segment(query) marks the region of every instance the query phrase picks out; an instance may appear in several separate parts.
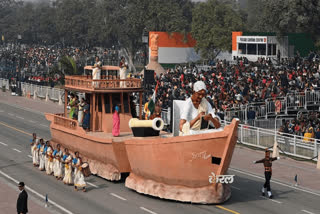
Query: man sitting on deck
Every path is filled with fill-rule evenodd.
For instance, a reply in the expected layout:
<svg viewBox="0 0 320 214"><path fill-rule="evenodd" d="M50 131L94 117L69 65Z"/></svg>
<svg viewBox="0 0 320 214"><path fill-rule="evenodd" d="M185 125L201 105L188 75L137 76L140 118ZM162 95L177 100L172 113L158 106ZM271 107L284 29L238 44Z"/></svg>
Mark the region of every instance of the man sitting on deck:
<svg viewBox="0 0 320 214"><path fill-rule="evenodd" d="M206 84L202 81L198 81L194 84L193 91L193 95L184 102L186 102L181 114L180 127L179 125L181 135L197 134L201 128L201 120L203 119L206 121L210 122L210 121L214 124L215 128L219 128L221 126L219 117L215 115L211 105L205 98L206 92Z"/></svg>

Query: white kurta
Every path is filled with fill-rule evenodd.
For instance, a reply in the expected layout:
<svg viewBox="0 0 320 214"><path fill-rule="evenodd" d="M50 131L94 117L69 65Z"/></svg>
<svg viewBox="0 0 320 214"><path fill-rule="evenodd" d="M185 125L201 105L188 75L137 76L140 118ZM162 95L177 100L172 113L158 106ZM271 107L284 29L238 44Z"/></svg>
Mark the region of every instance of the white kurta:
<svg viewBox="0 0 320 214"><path fill-rule="evenodd" d="M190 123L190 121L197 117L200 112L199 113L199 109L196 109L193 104L191 98L189 98L187 99L181 114L181 119L183 119ZM207 107L205 114L211 114L213 118L218 118L219 122L220 120L221 119L217 116L212 108L211 104L204 98L203 97L201 102L204 102L204 106L205 104ZM213 132L210 130L204 130L194 129L194 125L193 127L189 127L189 134L195 134ZM187 124L188 123L184 124L187 125Z"/></svg>

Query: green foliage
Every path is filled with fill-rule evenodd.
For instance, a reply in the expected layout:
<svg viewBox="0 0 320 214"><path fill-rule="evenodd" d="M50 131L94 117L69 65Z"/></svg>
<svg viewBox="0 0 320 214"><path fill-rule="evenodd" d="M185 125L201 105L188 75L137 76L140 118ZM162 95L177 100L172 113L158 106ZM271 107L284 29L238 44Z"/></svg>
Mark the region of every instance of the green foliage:
<svg viewBox="0 0 320 214"><path fill-rule="evenodd" d="M249 15L249 21L250 25L254 31L267 32L275 32L279 36L289 33L309 33L318 45L320 40L319 34L320 36L320 0L284 0L280 1L276 0L248 0L249 4L248 5L247 12Z"/></svg>
<svg viewBox="0 0 320 214"><path fill-rule="evenodd" d="M60 59L58 64L53 66L49 72L49 78L50 76L53 80L56 77L58 77L60 82L60 84L64 85L64 79L65 75L74 75L78 74L78 69L76 64L73 58L68 56L65 56Z"/></svg>
<svg viewBox="0 0 320 214"><path fill-rule="evenodd" d="M207 2L199 3L196 5L193 11L192 26L192 36L196 39L197 43L196 50L201 52L201 55L205 58L211 59L215 57L218 52L222 50L231 51L231 35L232 31L239 31L243 30L244 26L244 22L241 15L239 11L235 10L233 4L227 2L223 2L216 0L208 0Z"/></svg>

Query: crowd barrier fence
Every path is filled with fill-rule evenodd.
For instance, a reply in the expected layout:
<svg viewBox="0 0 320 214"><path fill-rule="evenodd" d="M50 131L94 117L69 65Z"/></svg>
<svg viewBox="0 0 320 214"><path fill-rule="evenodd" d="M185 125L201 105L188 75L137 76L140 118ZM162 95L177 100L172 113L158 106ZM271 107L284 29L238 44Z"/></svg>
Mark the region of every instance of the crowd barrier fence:
<svg viewBox="0 0 320 214"><path fill-rule="evenodd" d="M275 142L277 142L281 153L285 153L287 155L293 156L305 159L315 159L318 153L318 149L320 149L320 141L313 138L307 138L300 136L289 134L280 133L273 130L264 129L246 125L240 124L238 127L238 142L247 145L259 148L270 148L271 150ZM230 124L230 122L226 121L222 121L222 125Z"/></svg>
<svg viewBox="0 0 320 214"><path fill-rule="evenodd" d="M243 106L235 108L227 108L224 112L227 121L231 121L235 117L239 118L243 123L248 123L248 120L265 118L272 117L279 115L287 115L293 111L298 111L303 109L307 110L310 107L316 108L320 109L320 90L315 90L311 91L307 90L302 93L289 93L284 97L270 98L265 100L265 102L247 104ZM254 111L254 118L252 118L248 115L251 115L248 111Z"/></svg>

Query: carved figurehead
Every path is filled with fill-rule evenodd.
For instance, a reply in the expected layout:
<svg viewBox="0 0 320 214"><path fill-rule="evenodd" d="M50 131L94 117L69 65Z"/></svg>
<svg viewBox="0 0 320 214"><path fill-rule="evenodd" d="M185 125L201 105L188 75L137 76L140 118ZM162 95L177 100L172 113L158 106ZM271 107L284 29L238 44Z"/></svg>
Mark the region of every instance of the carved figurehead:
<svg viewBox="0 0 320 214"><path fill-rule="evenodd" d="M159 35L157 34L152 34L151 37L151 56L152 58L156 58L157 60L158 56L158 45Z"/></svg>

